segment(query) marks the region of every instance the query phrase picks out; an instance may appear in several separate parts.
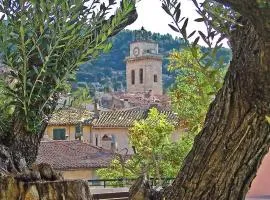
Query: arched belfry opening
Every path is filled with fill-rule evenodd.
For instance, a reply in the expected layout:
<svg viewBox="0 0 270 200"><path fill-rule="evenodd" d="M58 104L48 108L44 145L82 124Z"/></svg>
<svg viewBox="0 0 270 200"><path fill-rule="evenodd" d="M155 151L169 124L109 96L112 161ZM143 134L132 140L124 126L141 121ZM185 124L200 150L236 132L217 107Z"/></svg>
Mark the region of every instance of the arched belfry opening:
<svg viewBox="0 0 270 200"><path fill-rule="evenodd" d="M130 93L147 92L152 91L152 95L163 95L162 80L162 55L159 54L158 45L155 41L149 39L149 33L143 28L139 31L135 31L135 39L130 45L130 50L129 55L126 59L126 72L127 92Z"/></svg>

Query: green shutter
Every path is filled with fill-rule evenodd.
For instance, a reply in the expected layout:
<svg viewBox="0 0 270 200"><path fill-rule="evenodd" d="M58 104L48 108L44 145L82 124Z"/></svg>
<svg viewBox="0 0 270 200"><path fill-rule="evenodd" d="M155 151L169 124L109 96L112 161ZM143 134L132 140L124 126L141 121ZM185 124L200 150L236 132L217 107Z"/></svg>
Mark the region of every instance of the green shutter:
<svg viewBox="0 0 270 200"><path fill-rule="evenodd" d="M81 126L80 125L76 125L75 128L75 132L77 133L81 133Z"/></svg>
<svg viewBox="0 0 270 200"><path fill-rule="evenodd" d="M53 140L65 140L66 138L66 136L65 129L53 129Z"/></svg>

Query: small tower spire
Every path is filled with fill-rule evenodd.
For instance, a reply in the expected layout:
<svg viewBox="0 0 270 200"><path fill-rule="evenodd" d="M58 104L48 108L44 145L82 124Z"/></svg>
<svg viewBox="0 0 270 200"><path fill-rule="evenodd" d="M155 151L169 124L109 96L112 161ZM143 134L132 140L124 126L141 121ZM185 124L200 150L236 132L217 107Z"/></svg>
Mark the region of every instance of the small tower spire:
<svg viewBox="0 0 270 200"><path fill-rule="evenodd" d="M149 34L147 30L142 26L140 30L136 30L135 33L135 41L148 41L149 39Z"/></svg>

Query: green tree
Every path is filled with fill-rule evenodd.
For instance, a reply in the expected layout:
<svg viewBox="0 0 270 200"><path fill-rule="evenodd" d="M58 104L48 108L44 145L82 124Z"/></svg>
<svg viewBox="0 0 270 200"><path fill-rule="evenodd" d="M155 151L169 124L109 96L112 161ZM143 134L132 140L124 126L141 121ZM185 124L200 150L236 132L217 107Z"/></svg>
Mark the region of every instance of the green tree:
<svg viewBox="0 0 270 200"><path fill-rule="evenodd" d="M166 176L164 170L161 163L162 159L162 155L165 147L171 144L170 137L174 129L174 127L167 119L165 115L160 113L156 108L152 108L149 112L147 118L138 122L135 122L134 126L130 130L129 137L131 144L135 147L136 151L136 155L140 161L141 166L140 168L145 171L148 176L152 176L159 179L161 182L161 177Z"/></svg>
<svg viewBox="0 0 270 200"><path fill-rule="evenodd" d="M202 128L204 120L210 104L216 94L222 85L225 72L225 66L219 67L215 67L211 66L205 67L199 64L194 57L189 49L184 49L180 51L175 51L170 54L169 59L169 65L168 70L175 73L176 77L175 81L172 86L169 93L172 101L172 105L181 117L181 124L183 127L188 129L190 133L195 136ZM199 58L203 56L203 54L198 47L196 50L196 54Z"/></svg>
<svg viewBox="0 0 270 200"><path fill-rule="evenodd" d="M120 153L116 154L116 158L112 162L109 168L98 170L98 175L102 178L134 178L145 175L159 180L157 184L162 184L161 179L167 177L175 177L187 153L190 149L192 145L192 141L185 137L181 138L178 142L171 142L171 135L174 130L174 125L168 121L166 115L160 113L156 108L151 108L146 119L135 122L133 127L130 129L129 138L131 145L135 147L136 153L130 157Z"/></svg>
<svg viewBox="0 0 270 200"><path fill-rule="evenodd" d="M9 73L5 80L2 88L3 94L8 101L4 102L1 109L5 111L5 107L12 106L13 112L6 117L1 125L0 140L1 146L5 146L12 155L9 162L12 167L2 166L7 170L21 170L24 158L29 166L35 161L39 144L47 124L48 119L54 110L60 93L63 91L63 85L78 68L81 64L98 56L101 52L108 51L112 45L108 42L108 38L114 35L126 26L134 21L137 16L135 8L135 2L132 0L122 0L120 6L114 15L109 16L108 11L113 8L116 3L116 0L111 0L106 3L102 3L98 0L69 0L65 1L59 0L51 0L47 1L41 0L26 1L14 0L4 0L0 2L0 11L2 15L0 26L0 47L2 55L2 60Z"/></svg>
<svg viewBox="0 0 270 200"><path fill-rule="evenodd" d="M72 93L72 106L81 108L85 108L87 104L88 104L92 103L92 99L90 95L90 89L87 85L86 87L79 87L74 91Z"/></svg>

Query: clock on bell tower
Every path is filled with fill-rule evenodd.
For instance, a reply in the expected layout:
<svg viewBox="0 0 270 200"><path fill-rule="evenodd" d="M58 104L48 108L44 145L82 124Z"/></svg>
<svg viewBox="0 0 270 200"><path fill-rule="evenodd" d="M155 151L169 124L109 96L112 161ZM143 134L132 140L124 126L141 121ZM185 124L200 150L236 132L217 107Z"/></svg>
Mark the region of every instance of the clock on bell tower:
<svg viewBox="0 0 270 200"><path fill-rule="evenodd" d="M130 44L130 55L126 59L126 73L127 93L134 93L143 92L147 93L151 90L154 95L163 95L162 80L162 56L158 52L158 45L156 42L148 40L136 40Z"/></svg>
<svg viewBox="0 0 270 200"><path fill-rule="evenodd" d="M135 57L139 56L140 52L140 49L138 47L134 47L133 50L133 54Z"/></svg>

